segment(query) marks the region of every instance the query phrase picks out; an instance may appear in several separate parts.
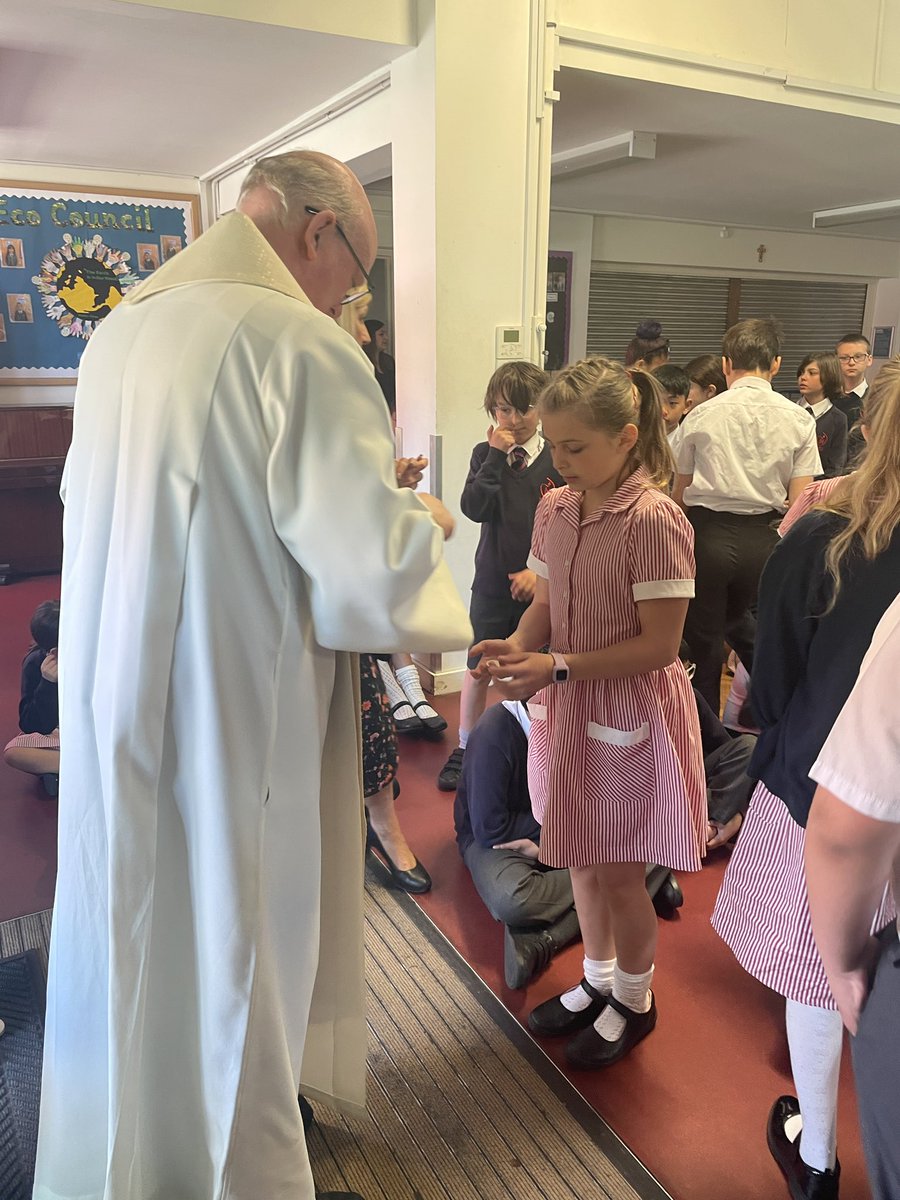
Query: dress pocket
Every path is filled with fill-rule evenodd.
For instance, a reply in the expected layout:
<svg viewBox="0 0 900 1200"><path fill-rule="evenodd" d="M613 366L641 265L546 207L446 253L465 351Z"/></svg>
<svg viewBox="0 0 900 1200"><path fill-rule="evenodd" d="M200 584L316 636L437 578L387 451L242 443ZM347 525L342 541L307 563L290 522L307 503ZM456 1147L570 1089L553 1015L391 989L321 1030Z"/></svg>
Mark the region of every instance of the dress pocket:
<svg viewBox="0 0 900 1200"><path fill-rule="evenodd" d="M548 784L550 741L549 715L547 705L531 699L527 706L531 722L528 743L528 783L533 813L538 823L543 823L548 797Z"/></svg>
<svg viewBox="0 0 900 1200"><path fill-rule="evenodd" d="M649 723L645 722L635 729L623 730L589 721L587 728L585 763L585 791L602 804L640 804L650 799L655 791L655 777L653 747Z"/></svg>

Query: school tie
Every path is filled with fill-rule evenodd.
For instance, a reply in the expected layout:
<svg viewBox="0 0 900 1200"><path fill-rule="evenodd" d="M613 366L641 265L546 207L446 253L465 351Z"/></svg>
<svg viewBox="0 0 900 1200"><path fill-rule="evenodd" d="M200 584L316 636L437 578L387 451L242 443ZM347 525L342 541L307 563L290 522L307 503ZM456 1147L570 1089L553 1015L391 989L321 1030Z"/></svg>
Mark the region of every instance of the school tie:
<svg viewBox="0 0 900 1200"><path fill-rule="evenodd" d="M510 453L509 460L509 465L514 472L520 472L524 470L527 464L528 454L527 450L522 446L515 446Z"/></svg>

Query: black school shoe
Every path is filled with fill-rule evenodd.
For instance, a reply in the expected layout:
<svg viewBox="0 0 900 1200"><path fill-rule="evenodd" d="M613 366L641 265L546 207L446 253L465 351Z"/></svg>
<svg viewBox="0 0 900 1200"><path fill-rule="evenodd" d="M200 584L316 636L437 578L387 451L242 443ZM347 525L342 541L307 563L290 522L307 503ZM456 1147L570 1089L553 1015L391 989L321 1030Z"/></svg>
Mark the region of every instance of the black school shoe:
<svg viewBox="0 0 900 1200"><path fill-rule="evenodd" d="M784 1129L787 1119L800 1113L799 1101L794 1097L785 1095L777 1099L770 1112L767 1123L767 1142L772 1155L785 1178L792 1200L838 1200L840 1172L840 1163L836 1160L834 1169L829 1171L815 1170L804 1163L800 1155L800 1135L793 1143L787 1136Z"/></svg>
<svg viewBox="0 0 900 1200"><path fill-rule="evenodd" d="M647 1013L637 1013L628 1008L611 995L605 998L607 1003L626 1020L625 1029L616 1041L610 1041L603 1037L591 1026L582 1030L566 1045L565 1056L571 1066L581 1069L591 1070L610 1066L624 1057L655 1028L657 1021L655 998L651 992L651 1004Z"/></svg>
<svg viewBox="0 0 900 1200"><path fill-rule="evenodd" d="M465 751L462 747L457 747L452 752L440 772L437 781L438 789L444 791L456 791L461 773Z"/></svg>
<svg viewBox="0 0 900 1200"><path fill-rule="evenodd" d="M560 996L555 997L536 1007L529 1015L527 1021L528 1028L534 1033L544 1036L558 1036L569 1035L592 1025L604 1008L609 997L593 988L583 977L579 984L592 1000L581 1012L572 1012L562 1004Z"/></svg>

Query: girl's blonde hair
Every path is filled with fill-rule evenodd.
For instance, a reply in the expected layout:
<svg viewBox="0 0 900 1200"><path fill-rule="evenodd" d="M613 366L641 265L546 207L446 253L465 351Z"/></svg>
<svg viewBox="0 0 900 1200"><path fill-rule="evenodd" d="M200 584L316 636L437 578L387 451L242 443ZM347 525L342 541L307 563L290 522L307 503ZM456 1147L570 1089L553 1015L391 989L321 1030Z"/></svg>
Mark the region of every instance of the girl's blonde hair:
<svg viewBox="0 0 900 1200"><path fill-rule="evenodd" d="M354 337L358 344L363 345L363 333L368 337L368 332L364 325L364 321L371 304L371 295L365 294L356 300L342 306L337 321L339 325Z"/></svg>
<svg viewBox="0 0 900 1200"><path fill-rule="evenodd" d="M865 559L872 560L885 550L900 522L900 356L896 356L884 365L866 395L861 423L867 427L868 445L860 466L840 486L822 507L845 518L847 523L831 541L826 556L826 566L834 580L833 604L841 585L841 575L852 552L861 552Z"/></svg>
<svg viewBox="0 0 900 1200"><path fill-rule="evenodd" d="M629 459L632 471L641 465L647 470L654 485L660 488L668 486L674 470L674 463L667 439L662 413L663 389L651 374L635 370L627 370L620 365L602 357L581 360L560 371L541 394L538 404L542 414L570 410L588 427L616 435L628 424L636 425L639 435Z"/></svg>

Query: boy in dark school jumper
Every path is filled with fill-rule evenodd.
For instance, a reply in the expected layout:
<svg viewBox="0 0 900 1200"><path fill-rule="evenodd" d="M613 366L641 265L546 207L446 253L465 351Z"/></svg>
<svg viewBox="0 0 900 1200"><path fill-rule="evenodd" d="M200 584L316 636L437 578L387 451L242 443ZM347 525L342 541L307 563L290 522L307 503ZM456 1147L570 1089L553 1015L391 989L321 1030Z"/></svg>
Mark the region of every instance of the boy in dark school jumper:
<svg viewBox="0 0 900 1200"><path fill-rule="evenodd" d="M483 526L476 553L470 612L476 642L486 639L505 639L513 633L533 596L536 576L525 566L530 551L533 520L538 501L546 492L564 484L555 469L541 433L536 401L549 379L546 373L530 363L510 362L496 369L488 384L483 407L493 421L487 432L487 440L475 446L461 500L462 513ZM445 791L456 790L468 736L485 707L488 680L477 680L467 671L463 680L458 744L438 775L438 787Z"/></svg>

